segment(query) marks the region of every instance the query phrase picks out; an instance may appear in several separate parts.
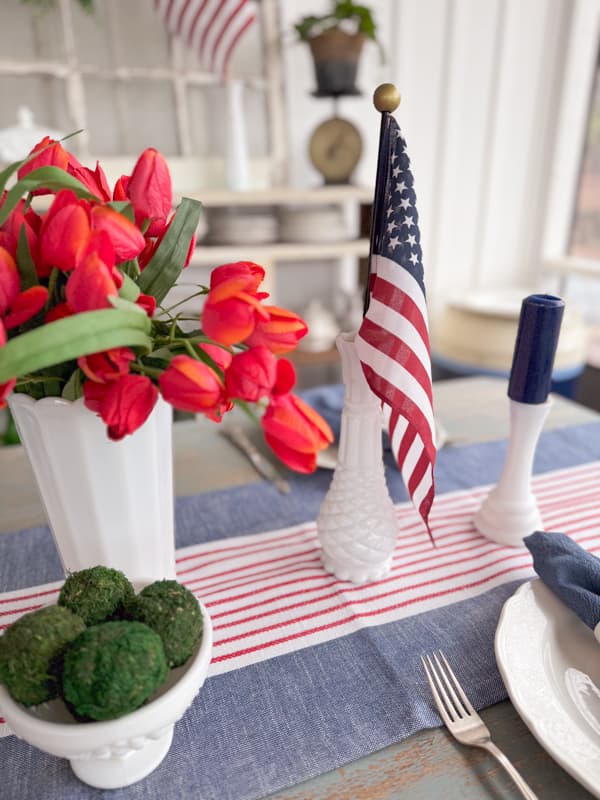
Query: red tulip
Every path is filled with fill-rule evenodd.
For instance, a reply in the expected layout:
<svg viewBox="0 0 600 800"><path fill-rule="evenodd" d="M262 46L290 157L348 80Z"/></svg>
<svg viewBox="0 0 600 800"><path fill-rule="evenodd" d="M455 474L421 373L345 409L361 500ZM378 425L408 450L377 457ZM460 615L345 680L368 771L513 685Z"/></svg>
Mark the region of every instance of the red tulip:
<svg viewBox="0 0 600 800"><path fill-rule="evenodd" d="M0 385L0 408L5 408L7 404L6 399L16 384L16 379L10 379L9 381Z"/></svg>
<svg viewBox="0 0 600 800"><path fill-rule="evenodd" d="M111 200L111 194L105 174L98 161L94 172L78 163L69 163L68 168L68 172L80 181L87 189L92 194L102 201L107 202Z"/></svg>
<svg viewBox="0 0 600 800"><path fill-rule="evenodd" d="M65 150L59 142L46 136L31 150L29 155L39 153L25 164L20 167L17 174L19 180L29 173L42 167L49 166L54 166L66 171L70 161L80 163ZM50 193L50 190L38 190L35 194L43 194Z"/></svg>
<svg viewBox="0 0 600 800"><path fill-rule="evenodd" d="M255 329L246 341L250 346L263 345L276 354L283 354L295 348L298 342L309 331L306 323L296 314L289 310L273 306L264 306L265 310L269 313L269 318L257 320Z"/></svg>
<svg viewBox="0 0 600 800"><path fill-rule="evenodd" d="M129 372L129 366L130 362L135 360L135 354L130 348L122 347L118 347L101 352L78 358L78 365L87 377L92 381L99 383L106 383L115 380Z"/></svg>
<svg viewBox="0 0 600 800"><path fill-rule="evenodd" d="M159 377L159 384L162 395L166 401L176 408L186 411L205 413L218 407L224 399L224 387L222 382L216 374L209 366L186 355L179 355L172 359L168 367Z"/></svg>
<svg viewBox="0 0 600 800"><path fill-rule="evenodd" d="M48 275L52 266L67 272L73 269L78 263L88 242L91 230L90 219L90 205L84 200L78 200L74 192L67 190L62 190L57 193L53 202L43 220L40 232L40 253L41 263Z"/></svg>
<svg viewBox="0 0 600 800"><path fill-rule="evenodd" d="M0 384L0 408L4 408L6 405L6 397L9 395L16 383L16 379L10 379L9 381L2 384ZM6 342L7 338L5 329L1 318L0 320L0 349Z"/></svg>
<svg viewBox="0 0 600 800"><path fill-rule="evenodd" d="M0 244L7 241L7 248L15 258L22 227L24 228L30 253L39 275L39 251L37 230L38 232L41 224L41 218L31 210L24 212L24 201L20 201L11 213L1 229L4 241L0 240Z"/></svg>
<svg viewBox="0 0 600 800"><path fill-rule="evenodd" d="M113 200L118 201L128 201L127 191L127 187L130 177L123 174L116 182L113 191Z"/></svg>
<svg viewBox="0 0 600 800"><path fill-rule="evenodd" d="M74 312L80 312L112 307L107 297L118 295L118 288L109 268L96 252L91 252L70 275L65 290L67 303Z"/></svg>
<svg viewBox="0 0 600 800"><path fill-rule="evenodd" d="M158 398L158 389L147 376L128 374L108 383L97 383L87 380L83 386L84 402L87 408L98 413L108 427L108 434L111 439L118 440L140 428L152 412Z"/></svg>
<svg viewBox="0 0 600 800"><path fill-rule="evenodd" d="M74 312L66 302L64 303L60 303L49 309L44 318L45 324L73 315Z"/></svg>
<svg viewBox="0 0 600 800"><path fill-rule="evenodd" d="M126 192L133 205L137 225L141 228L147 219L151 221L145 234L150 237L160 235L163 231L172 208L172 192L171 179L166 160L155 148L148 148L140 156L137 161L126 187Z"/></svg>
<svg viewBox="0 0 600 800"><path fill-rule="evenodd" d="M8 250L0 246L0 316L4 316L16 298L20 291L20 277L17 266L13 257Z"/></svg>
<svg viewBox="0 0 600 800"><path fill-rule="evenodd" d="M259 301L267 295L257 293L257 289L265 274L261 267L251 262L239 262L218 267L211 274L210 290L207 296L202 315L202 324L204 332L216 342L226 345L244 341L254 330L257 319L268 319L268 313Z"/></svg>
<svg viewBox="0 0 600 800"><path fill-rule="evenodd" d="M7 329L11 329L20 326L41 311L46 303L48 296L48 291L46 287L36 285L17 295L10 307L10 311L5 317L4 322Z"/></svg>
<svg viewBox="0 0 600 800"><path fill-rule="evenodd" d="M275 357L267 348L261 346L239 353L234 356L225 376L225 384L228 396L242 399L252 403L265 396L269 395L274 384L277 370Z"/></svg>
<svg viewBox="0 0 600 800"><path fill-rule="evenodd" d="M152 295L147 295L141 292L140 294L135 302L145 311L150 318L152 318L156 309L156 298Z"/></svg>
<svg viewBox="0 0 600 800"><path fill-rule="evenodd" d="M208 343L202 343L197 345L198 349L206 353L219 369L225 372L232 362L233 354L228 350L221 346Z"/></svg>
<svg viewBox="0 0 600 800"><path fill-rule="evenodd" d="M133 259L143 250L145 243L144 237L138 228L127 218L109 206L98 205L92 207L92 225L95 230L102 230L107 232L114 247L116 262L118 264Z"/></svg>
<svg viewBox="0 0 600 800"><path fill-rule="evenodd" d="M282 358L277 360L277 373L275 382L270 393L274 396L288 394L292 389L296 382L296 372L294 366L288 359Z"/></svg>
<svg viewBox="0 0 600 800"><path fill-rule="evenodd" d="M273 398L261 421L266 441L278 457L290 468L303 473L308 473L316 470L316 453L333 441L333 435L329 426L321 416L297 396L291 393Z"/></svg>

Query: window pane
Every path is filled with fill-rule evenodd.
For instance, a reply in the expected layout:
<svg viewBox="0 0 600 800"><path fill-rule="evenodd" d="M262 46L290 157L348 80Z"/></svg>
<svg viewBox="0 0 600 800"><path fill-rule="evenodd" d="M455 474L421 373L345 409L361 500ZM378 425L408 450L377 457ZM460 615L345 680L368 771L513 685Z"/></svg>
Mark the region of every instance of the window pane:
<svg viewBox="0 0 600 800"><path fill-rule="evenodd" d="M17 109L20 105L29 107L34 112L34 125L42 127L46 126L67 133L74 131L74 123L70 118L67 110L65 81L62 79L36 75L24 76L8 76L4 75L0 79L2 102L0 106L0 129L17 125Z"/></svg>
<svg viewBox="0 0 600 800"><path fill-rule="evenodd" d="M193 155L224 155L227 136L227 104L226 87L220 85L203 87L193 86L189 88L188 97ZM268 148L268 138L265 93L245 86L243 98L245 118L248 122L246 129L248 156L253 157L266 155Z"/></svg>
<svg viewBox="0 0 600 800"><path fill-rule="evenodd" d="M36 4L23 3L22 0L3 0L1 11L0 38L0 50L3 60L15 59L19 61L39 59L43 60L60 61L65 59L64 41L60 14L57 7L41 7Z"/></svg>
<svg viewBox="0 0 600 800"><path fill-rule="evenodd" d="M164 25L148 0L105 0L94 3L94 12L90 14L84 12L77 4L73 3L73 17L75 30L77 54L81 64L106 68L117 67L142 67L147 66L160 67L169 66L169 53L168 38Z"/></svg>
<svg viewBox="0 0 600 800"><path fill-rule="evenodd" d="M570 255L586 258L600 259L600 54L594 83L586 141L583 158L570 247Z"/></svg>
<svg viewBox="0 0 600 800"><path fill-rule="evenodd" d="M86 76L85 83L88 128L90 135L90 150L95 156L136 155L147 146L155 147L167 156L179 153L175 119L175 110L172 86L168 81L151 81L133 80L115 82Z"/></svg>

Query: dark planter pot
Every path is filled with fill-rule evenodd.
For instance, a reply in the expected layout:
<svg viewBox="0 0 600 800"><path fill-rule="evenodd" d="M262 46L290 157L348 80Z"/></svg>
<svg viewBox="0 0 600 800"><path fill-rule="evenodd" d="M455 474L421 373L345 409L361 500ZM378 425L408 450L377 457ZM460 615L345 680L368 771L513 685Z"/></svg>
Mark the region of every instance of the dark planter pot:
<svg viewBox="0 0 600 800"><path fill-rule="evenodd" d="M335 97L345 95L359 95L360 92L356 86L356 78L360 56L365 37L361 34L350 34L334 28L308 40L313 58L317 88L313 95L323 97Z"/></svg>

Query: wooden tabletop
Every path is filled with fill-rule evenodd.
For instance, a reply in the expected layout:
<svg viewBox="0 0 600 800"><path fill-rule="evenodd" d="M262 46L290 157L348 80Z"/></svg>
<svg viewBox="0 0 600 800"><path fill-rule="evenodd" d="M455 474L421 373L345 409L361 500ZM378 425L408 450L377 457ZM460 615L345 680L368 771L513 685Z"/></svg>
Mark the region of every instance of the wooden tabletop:
<svg viewBox="0 0 600 800"><path fill-rule="evenodd" d="M352 764L272 796L271 800L401 800L501 800L521 797L504 772L485 752L457 745L444 728L422 732ZM174 469L176 495L181 496L249 482L259 479L250 463L218 431L219 427L201 418L176 423L174 427ZM508 434L508 400L506 396L506 381L487 378L464 378L434 383L435 412L449 442L464 444L502 438ZM482 715L492 732L494 740L515 764L535 792L544 800L582 800L592 797L550 758L529 732L508 701L485 710ZM32 474L22 447L0 448L0 533L14 531L44 523L45 517ZM599 420L600 415L554 394L552 406L544 430ZM258 432L251 432L252 438L262 448Z"/></svg>

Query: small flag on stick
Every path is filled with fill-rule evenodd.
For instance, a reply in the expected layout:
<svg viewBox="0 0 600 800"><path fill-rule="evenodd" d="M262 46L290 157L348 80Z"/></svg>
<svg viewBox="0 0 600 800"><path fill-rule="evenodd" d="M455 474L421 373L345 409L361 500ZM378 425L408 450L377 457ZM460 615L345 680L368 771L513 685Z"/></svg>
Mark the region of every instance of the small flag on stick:
<svg viewBox="0 0 600 800"><path fill-rule="evenodd" d="M417 209L412 175L405 142L392 112L399 105L399 94L393 85L385 84L376 89L374 98L377 109L382 112L379 153L371 230L370 275L366 291L364 318L356 338L356 349L367 381L374 394L381 399L392 448L409 494L431 536L428 519L434 496L434 467L436 454L428 325Z"/></svg>
<svg viewBox="0 0 600 800"><path fill-rule="evenodd" d="M189 47L197 53L203 68L222 77L227 75L229 62L233 53L241 38L256 19L256 4L251 0L154 0L155 9L166 25L169 32L185 41Z"/></svg>

